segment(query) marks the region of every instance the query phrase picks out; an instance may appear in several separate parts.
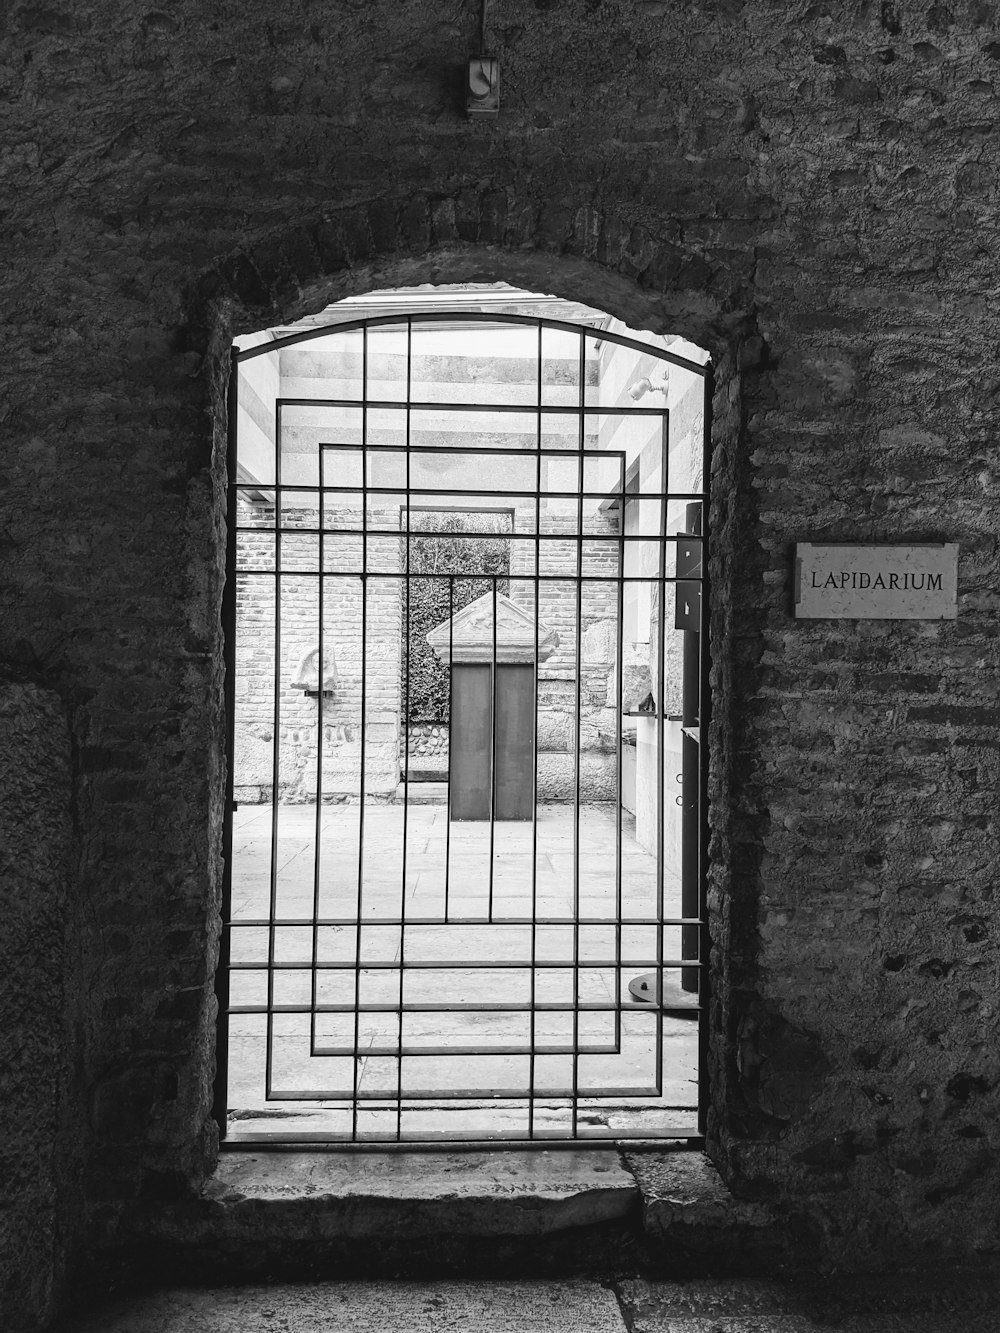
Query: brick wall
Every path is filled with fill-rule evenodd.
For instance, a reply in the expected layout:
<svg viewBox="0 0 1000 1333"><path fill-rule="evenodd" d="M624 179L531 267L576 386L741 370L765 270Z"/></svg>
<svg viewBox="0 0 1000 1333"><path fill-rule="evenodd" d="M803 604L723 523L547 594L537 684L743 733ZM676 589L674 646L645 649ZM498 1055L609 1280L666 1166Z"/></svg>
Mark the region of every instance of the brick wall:
<svg viewBox="0 0 1000 1333"><path fill-rule="evenodd" d="M212 989L220 872L223 731L220 629L226 388L231 338L380 284L497 278L582 299L638 325L682 334L712 351L716 366L714 493L713 965L711 1150L735 1188L771 1196L831 1260L871 1264L943 1252L968 1259L996 1250L998 1082L995 885L997 591L997 12L987 3L798 5L779 0L580 6L507 3L492 10L492 40L504 66L502 118L472 125L460 113L460 69L477 39L473 9L391 4L222 8L188 0L164 12L96 0L82 8L15 5L0 39L0 83L5 109L2 310L5 358L0 660L31 672L64 706L72 739L75 864L67 895L82 963L69 988L80 1007L64 1043L89 1113L80 1168L65 1169L88 1199L87 1245L110 1243L124 1208L191 1188L211 1165ZM798 538L959 540L960 619L944 624L793 624L788 606L788 544Z"/></svg>

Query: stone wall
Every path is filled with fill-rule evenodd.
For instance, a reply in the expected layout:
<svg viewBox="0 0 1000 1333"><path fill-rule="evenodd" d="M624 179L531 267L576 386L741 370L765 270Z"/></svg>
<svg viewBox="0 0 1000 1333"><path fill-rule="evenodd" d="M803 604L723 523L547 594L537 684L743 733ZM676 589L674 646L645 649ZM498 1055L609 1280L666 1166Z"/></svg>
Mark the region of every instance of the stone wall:
<svg viewBox="0 0 1000 1333"><path fill-rule="evenodd" d="M72 1021L72 986L78 975L69 925L80 907L69 887L73 828L70 741L62 700L26 678L0 677L0 817L5 835L0 841L0 916L3 932L3 960L0 972L0 1172L3 1187L0 1226L0 1325L13 1330L54 1309L58 1281L65 1270L67 1241L79 1210L80 1161L84 1120L72 1086L76 1046Z"/></svg>
<svg viewBox="0 0 1000 1333"><path fill-rule="evenodd" d="M95 0L84 7L12 6L0 42L0 96L4 97L3 490L0 662L26 664L65 701L79 761L73 807L81 959L71 1057L92 1112L85 1176L89 1247L111 1242L124 1206L194 1188L214 1160L210 1086L222 815L222 600L225 397L231 337L314 311L338 296L392 283L502 279L584 300L637 325L684 334L715 357L712 975L710 1149L736 1190L766 1194L810 1229L825 1259L860 1264L996 1253L1000 1065L995 988L997 529L997 11L985 2L808 5L782 0L587 5L507 3L492 9L490 41L503 63L503 111L497 122L467 123L461 111L461 68L477 40L478 8L389 3L223 7L187 0L165 11ZM798 624L790 619L787 564L794 539L960 541L960 619L948 623ZM58 844L68 803L60 797L40 836ZM46 1276L31 1299L44 1310Z"/></svg>
<svg viewBox="0 0 1000 1333"><path fill-rule="evenodd" d="M269 802L276 777L280 802L314 801L321 753L324 801L357 801L361 784L361 659L365 657L365 793L372 800L394 800L406 758L399 721L406 688L399 651L407 600L403 579L370 579L362 648L361 505L350 493L323 502L324 550L325 577L323 592L325 668L336 677L322 704L296 684L300 662L319 642L320 604L314 571L319 567L318 512L302 492L282 507L280 648L275 701L275 510L267 485L240 493L236 616L234 797L241 803ZM544 416L544 447L550 452L536 469L530 415L419 412L409 433L402 414L382 411L366 426L369 486L403 483L399 456L383 449L456 447L454 459L430 463L413 454L414 527L421 527L421 504L442 506L432 487L470 488L469 505L510 505L509 563L511 600L560 636L557 651L539 666L539 797L546 802L576 799L577 713L579 709L580 800L615 801L617 587L612 581L577 584L576 529L586 531L579 567L587 578L615 580L619 571L619 511L604 514L593 497L584 505L548 493L580 486L581 462L551 453L578 445L578 420L572 416ZM283 407L281 475L286 485L319 482L318 441L361 443L358 410L309 404L361 394L362 356L356 331L251 358L240 367L238 448L239 476L265 482L275 477L274 398L301 400ZM409 395L416 401L534 402L539 371L537 335L513 324L491 338L417 327ZM376 326L369 334L367 397L406 398L408 385L406 333ZM619 346L600 357L613 386L607 393L588 337L587 402L620 402L631 379L658 366L656 359ZM395 574L404 568L400 541L401 505L368 500L369 568ZM543 339L543 403L575 406L578 400L576 337L570 355L555 356ZM618 419L613 447L632 456L651 434L658 449L660 419ZM362 484L354 453L327 459L323 479L328 486ZM546 498L538 518L534 502L503 494L505 488L530 491L537 484ZM599 447L597 418L587 418L586 449ZM588 459L583 489L595 491L599 469ZM493 458L462 453L461 444L499 449ZM659 533L659 505L645 508L651 533ZM544 538L538 572L533 534L538 523ZM432 336L436 355L418 348ZM658 565L653 556L644 571L654 578ZM535 591L534 576L548 576ZM438 765L447 768L447 745Z"/></svg>

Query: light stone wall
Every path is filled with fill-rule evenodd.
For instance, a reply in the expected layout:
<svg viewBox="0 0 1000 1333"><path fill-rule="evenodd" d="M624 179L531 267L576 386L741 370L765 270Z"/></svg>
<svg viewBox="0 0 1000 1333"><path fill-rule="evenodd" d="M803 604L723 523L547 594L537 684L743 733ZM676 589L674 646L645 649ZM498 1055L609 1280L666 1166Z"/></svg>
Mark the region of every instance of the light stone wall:
<svg viewBox="0 0 1000 1333"><path fill-rule="evenodd" d="M280 801L315 801L320 750L323 800L358 800L361 788L361 537L333 536L324 539L324 569L344 571L344 577L324 580L324 642L336 658L338 680L332 696L319 700L290 685L300 661L319 641L319 581L294 574L319 568L319 538L283 530L277 727L275 723L274 580L245 573L238 581L234 794L243 803L270 800L275 778L274 745L278 747L277 783ZM616 797L618 607L616 579L620 560L618 513L602 514L592 498L581 513L585 538L579 563L574 536L582 520L577 500L546 500L540 528L545 537L567 538L543 544L537 566L534 541L510 540L511 599L561 637L557 651L539 666L539 801L571 802L576 798L575 768L567 757L581 746L580 799L612 802ZM534 428L525 432L520 418L441 413L410 428L411 446L481 441L525 456L411 456L410 485L470 489L469 506L506 505L503 488L573 491L580 484L580 462L546 455L536 463ZM537 335L517 328L498 332L498 355L488 357L464 335L416 331L411 395L438 401L535 401ZM405 593L402 581L368 579L366 656L365 793L371 799L393 799L406 754L401 731L402 689L400 649ZM245 378L250 405L257 404L261 383L281 397L325 399L360 392L360 336L350 332L249 360ZM322 442L360 442L359 415L351 409L285 408L282 413L282 484L318 485ZM405 397L406 340L400 332L374 329L369 336L369 396ZM407 440L401 414L371 411L369 485L405 485L404 456L383 451ZM240 501L240 521L260 530L241 536L239 561L242 568L274 568L274 510L265 492ZM570 335L544 336L544 403L576 403L576 356L565 356ZM360 532L360 491L327 499L326 525ZM324 483L361 487L360 454L326 453ZM400 538L383 535L368 539L368 569L401 572ZM282 529L316 527L319 517L306 492L292 492L282 513ZM545 417L544 448L576 448L579 430L573 417ZM403 498L369 501L369 529L398 532ZM513 500L513 533L534 534L536 525L534 501ZM247 457L269 477L275 466L261 459L253 421ZM467 501L416 494L413 505L464 506ZM587 362L588 394L601 393L594 357ZM587 462L583 485L594 490L598 471ZM534 584L536 570L567 580ZM578 571L607 582L573 583ZM596 430L586 437L586 448L599 448Z"/></svg>

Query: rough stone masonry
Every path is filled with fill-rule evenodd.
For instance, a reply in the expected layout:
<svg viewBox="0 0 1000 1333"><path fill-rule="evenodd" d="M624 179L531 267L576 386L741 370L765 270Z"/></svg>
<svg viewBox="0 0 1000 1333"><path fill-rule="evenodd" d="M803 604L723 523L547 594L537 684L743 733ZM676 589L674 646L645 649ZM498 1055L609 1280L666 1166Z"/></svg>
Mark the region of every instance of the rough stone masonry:
<svg viewBox="0 0 1000 1333"><path fill-rule="evenodd" d="M225 394L232 338L381 285L490 279L561 294L707 347L715 364L713 503L712 968L710 1153L736 1194L767 1198L814 1240L817 1262L875 1266L997 1254L998 1087L996 858L998 562L998 12L984 0L689 0L499 0L490 7L489 46L502 63L502 114L491 122L465 119L461 72L478 42L478 4L371 0L57 4L12 0L0 31L0 316L4 328L0 651L6 823L5 897L19 926L0 935L0 975L17 979L4 1012L5 1133L18 1144L16 1203L0 1214L7 1328L45 1320L72 1266L113 1251L130 1206L191 1194L214 1166L216 1133L210 1114L224 751L220 614L224 566ZM788 559L795 540L959 542L959 617L954 621L793 622Z"/></svg>

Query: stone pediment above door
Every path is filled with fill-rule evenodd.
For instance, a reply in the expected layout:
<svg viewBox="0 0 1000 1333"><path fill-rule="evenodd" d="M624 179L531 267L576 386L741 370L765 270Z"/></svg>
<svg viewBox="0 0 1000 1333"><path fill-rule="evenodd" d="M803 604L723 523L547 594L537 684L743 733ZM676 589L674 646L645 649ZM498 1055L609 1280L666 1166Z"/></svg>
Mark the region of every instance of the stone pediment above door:
<svg viewBox="0 0 1000 1333"><path fill-rule="evenodd" d="M537 661L544 662L555 652L559 645L559 635L536 621L533 617L503 594L490 592L472 602L449 620L445 620L427 634L427 641L443 663L488 663L495 659L499 663L523 662L528 663L535 661L537 636ZM496 626L494 631L494 606L496 614Z"/></svg>

